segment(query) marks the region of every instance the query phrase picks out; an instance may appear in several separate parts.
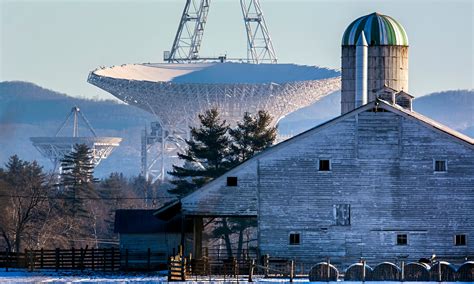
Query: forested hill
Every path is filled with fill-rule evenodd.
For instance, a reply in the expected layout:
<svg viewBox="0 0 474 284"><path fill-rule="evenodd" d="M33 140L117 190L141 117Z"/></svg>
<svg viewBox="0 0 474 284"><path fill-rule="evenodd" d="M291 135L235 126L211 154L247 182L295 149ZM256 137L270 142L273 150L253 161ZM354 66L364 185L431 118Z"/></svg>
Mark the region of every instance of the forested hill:
<svg viewBox="0 0 474 284"><path fill-rule="evenodd" d="M115 171L122 172L127 175L138 175L140 167L140 138L142 129L153 120L152 115L140 109L114 101L93 100L76 98L40 87L32 83L16 82L0 82L0 165L4 165L10 155L17 154L23 159L28 160L37 159L46 169L50 169L50 162L41 156L30 142L29 137L36 136L54 136L55 132L63 122L73 106L78 106L92 125L99 136L115 136L124 138L121 146L106 160L96 169L97 176L101 177ZM79 134L84 133L85 129L82 127ZM84 134L90 137L90 132Z"/></svg>
<svg viewBox="0 0 474 284"><path fill-rule="evenodd" d="M6 123L42 125L50 122L59 127L58 123L62 122L73 106L78 105L96 129L108 129L121 130L137 126L143 126L152 116L143 110L114 101L110 100L94 100L71 97L36 85L31 83L14 81L15 82L0 82L0 121L2 124Z"/></svg>
<svg viewBox="0 0 474 284"><path fill-rule="evenodd" d="M36 136L53 136L73 106L77 105L89 120L99 136L115 136L124 138L121 146L106 160L96 169L97 176L101 177L115 171L122 172L126 175L137 175L140 170L140 142L141 132L153 119L152 115L138 108L112 101L94 100L75 98L25 82L0 82L0 165L4 164L10 155L17 154L23 159L28 160L36 159L47 168L51 165L49 161L42 157L31 144L29 137ZM421 113L468 135L474 138L474 90L459 90L436 93L421 97L414 101L414 109ZM340 93L337 92L326 97L314 104L289 115L280 121L279 126L280 133L294 135L339 115L340 111Z"/></svg>
<svg viewBox="0 0 474 284"><path fill-rule="evenodd" d="M449 126L464 133L474 137L474 90L451 90L453 91L438 92L427 95L414 100L413 106L416 111L422 114Z"/></svg>

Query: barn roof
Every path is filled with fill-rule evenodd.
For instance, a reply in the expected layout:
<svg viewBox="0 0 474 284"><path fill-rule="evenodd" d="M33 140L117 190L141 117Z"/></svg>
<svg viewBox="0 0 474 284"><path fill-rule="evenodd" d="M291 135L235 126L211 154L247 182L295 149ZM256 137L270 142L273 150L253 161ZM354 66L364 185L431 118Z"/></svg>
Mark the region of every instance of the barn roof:
<svg viewBox="0 0 474 284"><path fill-rule="evenodd" d="M438 122L423 115L414 111L408 110L400 106L391 104L382 100L376 101L381 103L390 110L390 107L395 113L399 112L423 123L427 126L434 128L440 131L457 139L458 140L474 146L474 139L455 130ZM408 95L410 94L404 93Z"/></svg>
<svg viewBox="0 0 474 284"><path fill-rule="evenodd" d="M177 215L168 221L159 220L152 214L157 210L137 210L116 210L115 215L114 232L124 234L124 233L133 234L165 233L181 233L181 214Z"/></svg>

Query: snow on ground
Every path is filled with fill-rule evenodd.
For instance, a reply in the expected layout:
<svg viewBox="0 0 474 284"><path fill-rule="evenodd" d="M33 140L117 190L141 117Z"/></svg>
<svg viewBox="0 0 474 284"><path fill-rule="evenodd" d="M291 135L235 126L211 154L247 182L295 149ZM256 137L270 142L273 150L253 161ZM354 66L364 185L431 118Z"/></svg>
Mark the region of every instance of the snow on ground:
<svg viewBox="0 0 474 284"><path fill-rule="evenodd" d="M228 63L183 64L127 64L116 66L102 68L94 71L94 73L100 76L122 79L137 80L156 82L191 83L227 84L240 83L280 83L310 80L317 80L335 77L341 75L338 71L330 69L313 66L290 64L259 64L237 63L226 62Z"/></svg>
<svg viewBox="0 0 474 284"><path fill-rule="evenodd" d="M4 270L0 272L0 283L70 283L98 283L102 284L113 283L138 283L142 284L155 283L165 283L167 279L166 272L160 272L145 274L130 273L128 274L120 273L94 272L90 271L78 272L68 272L40 271L30 272L23 270L11 270L7 272Z"/></svg>
<svg viewBox="0 0 474 284"><path fill-rule="evenodd" d="M117 283L149 284L154 283L167 283L167 271L144 274L136 273L107 273L87 271L81 272L71 272L39 271L31 272L23 270L11 270L7 272L1 269L0 274L0 283L49 283L53 284L72 283L96 283L100 284ZM220 276L212 276L212 278L204 277L192 277L183 283L248 283L248 277L239 277L239 279ZM254 283L290 283L288 278L265 278L254 277ZM386 281L384 282L374 281L370 284L385 284L432 283L438 282L398 282ZM293 282L308 282L308 278L296 278ZM361 284L364 282L355 282L349 281L343 283L352 284ZM335 284L339 282L319 282L322 283L331 283ZM452 283L462 283L464 282L450 282Z"/></svg>

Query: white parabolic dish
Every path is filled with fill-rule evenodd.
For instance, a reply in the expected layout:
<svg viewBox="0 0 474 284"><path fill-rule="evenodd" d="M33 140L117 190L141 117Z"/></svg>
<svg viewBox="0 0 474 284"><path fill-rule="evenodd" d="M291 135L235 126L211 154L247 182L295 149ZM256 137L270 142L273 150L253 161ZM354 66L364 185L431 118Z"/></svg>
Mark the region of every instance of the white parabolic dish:
<svg viewBox="0 0 474 284"><path fill-rule="evenodd" d="M110 93L124 102L139 107L156 115L163 127L171 129L187 120L188 126L196 123L197 115L212 107L219 107L224 118L231 124L242 118L244 112L254 113L262 109L267 111L275 118L274 123L289 113L313 103L325 96L340 89L340 75L338 71L319 67L288 64L211 63L180 64L127 64L118 66L98 68L89 74L88 82Z"/></svg>

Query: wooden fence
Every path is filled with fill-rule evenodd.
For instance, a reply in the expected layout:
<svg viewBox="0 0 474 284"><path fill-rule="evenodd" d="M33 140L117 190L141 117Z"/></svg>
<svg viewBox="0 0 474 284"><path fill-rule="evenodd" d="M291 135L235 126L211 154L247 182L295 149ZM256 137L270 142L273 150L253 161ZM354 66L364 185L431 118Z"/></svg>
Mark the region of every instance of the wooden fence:
<svg viewBox="0 0 474 284"><path fill-rule="evenodd" d="M95 249L83 248L77 249L73 248L69 249L58 249L48 250L43 249L37 250L26 250L20 253L14 253L6 251L0 253L0 268L4 268L7 272L11 268L25 268L31 271L40 269L57 270L83 270L112 271L123 270L121 271L136 270L151 271L161 269L167 269L167 264L168 256L162 252L155 252L150 249L139 252L136 251L130 252L126 250L121 253L117 248L109 248Z"/></svg>
<svg viewBox="0 0 474 284"><path fill-rule="evenodd" d="M120 252L115 248L91 249L77 249L73 248L66 250L57 248L53 250L26 250L22 253L12 253L6 252L0 253L0 267L4 267L5 269L17 267L20 268L26 268L31 271L38 269L69 270L82 270L86 269L108 271L120 270Z"/></svg>
<svg viewBox="0 0 474 284"><path fill-rule="evenodd" d="M178 253L169 257L163 253L153 252L149 249L143 252L135 252L131 253L127 250L121 252L116 248L90 249L73 249L35 250L26 250L20 253L0 252L0 267L7 271L11 268L26 268L31 271L43 269L56 270L82 270L111 271L146 270L169 269L169 281L179 281L206 276L218 275L231 278L247 275L250 282L255 274L264 277L284 277L292 280L298 277L309 277L309 281L332 281L339 279L358 281L464 281L474 281L474 261L467 261L458 267L442 260L431 264L416 262L406 263L402 261L399 266L393 263L385 262L378 264L373 268L367 265L365 261L354 264L340 271L327 260L311 266L309 272L305 274L304 263L297 263L293 260L274 258L266 255L258 259L243 255L240 259L234 258L217 258L206 251L203 257L194 260L191 255L184 257L182 248L178 248Z"/></svg>

